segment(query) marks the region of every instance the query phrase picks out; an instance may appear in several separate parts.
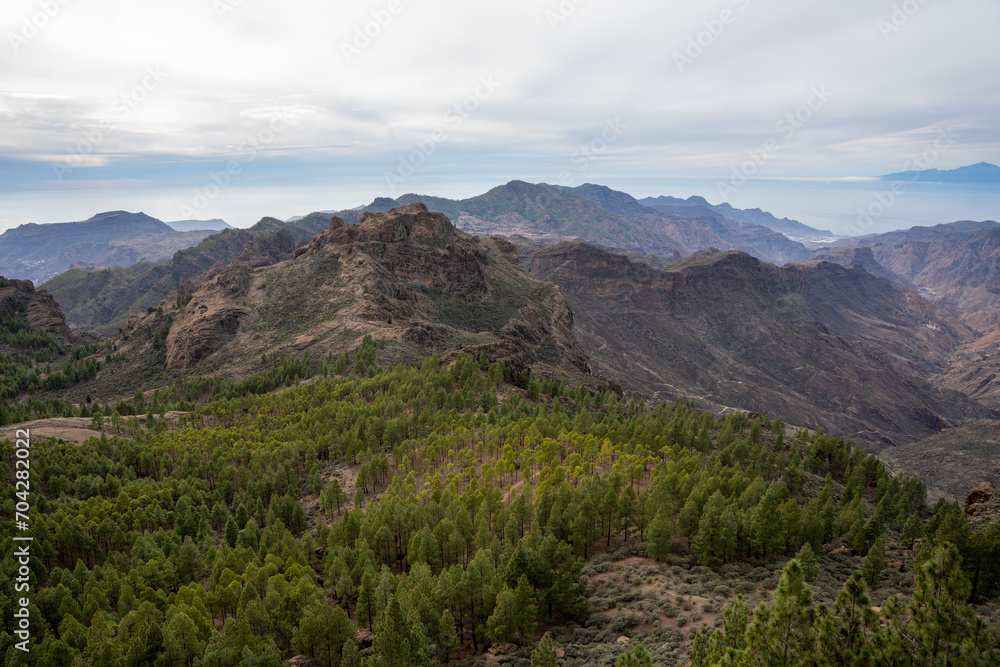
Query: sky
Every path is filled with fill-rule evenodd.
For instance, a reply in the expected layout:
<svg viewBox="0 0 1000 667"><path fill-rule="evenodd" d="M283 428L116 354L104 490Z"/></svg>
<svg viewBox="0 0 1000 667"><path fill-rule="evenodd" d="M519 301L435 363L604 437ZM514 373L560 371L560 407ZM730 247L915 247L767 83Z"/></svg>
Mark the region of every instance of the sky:
<svg viewBox="0 0 1000 667"><path fill-rule="evenodd" d="M243 227L268 214L282 218L315 210L345 208L408 192L466 198L513 179L563 184L604 183L638 196L702 194L714 203L783 208L774 212L810 220L809 196L784 197L788 184L842 185L854 195L838 210L838 195L817 198L815 217L836 213L850 219L878 190L867 178L911 168L953 168L982 161L1000 163L1000 4L995 0L712 0L705 2L611 0L351 0L171 0L4 0L0 8L0 230L23 223L79 220L104 210L140 210L164 220L221 218ZM1000 215L1000 204L988 194L967 211L955 209L953 218ZM909 209L925 210L914 196Z"/></svg>

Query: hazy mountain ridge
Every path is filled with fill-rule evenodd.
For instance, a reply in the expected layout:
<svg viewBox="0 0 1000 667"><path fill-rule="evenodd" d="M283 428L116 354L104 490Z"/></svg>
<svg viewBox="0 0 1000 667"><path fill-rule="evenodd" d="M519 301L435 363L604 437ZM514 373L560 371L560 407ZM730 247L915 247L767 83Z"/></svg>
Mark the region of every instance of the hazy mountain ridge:
<svg viewBox="0 0 1000 667"><path fill-rule="evenodd" d="M728 219L707 206L676 207L672 206L646 206L627 193L616 191L605 186L587 184L573 188L561 188L608 210L633 218L653 228L663 228L667 234L683 243L689 250L699 250L709 247L740 250L774 263L782 264L807 258L810 254L804 245L766 227Z"/></svg>
<svg viewBox="0 0 1000 667"><path fill-rule="evenodd" d="M96 215L85 221L43 224L31 223L4 232L0 237L0 275L29 280L39 284L65 270L78 261L128 266L138 261L161 261L177 250L196 244L211 232L178 232L165 223L142 213L113 211Z"/></svg>
<svg viewBox="0 0 1000 667"><path fill-rule="evenodd" d="M638 201L641 205L653 208L663 207L668 208L699 207L707 208L731 220L762 226L785 235L794 240L808 240L813 241L834 238L834 234L827 230L816 229L798 221L787 218L778 218L772 214L758 208L750 209L737 209L726 202L716 205L711 204L701 196L692 196L685 199L663 195L656 197L647 197Z"/></svg>
<svg viewBox="0 0 1000 667"><path fill-rule="evenodd" d="M642 252L671 256L676 252L687 255L688 249L661 230L651 229L633 219L604 209L574 195L545 184L532 184L521 181L512 181L475 197L458 201L412 194L403 195L395 200L398 204L425 203L430 210L444 213L462 230L482 236L519 234L526 237L551 243L563 240L578 239ZM391 200L383 200L383 208Z"/></svg>

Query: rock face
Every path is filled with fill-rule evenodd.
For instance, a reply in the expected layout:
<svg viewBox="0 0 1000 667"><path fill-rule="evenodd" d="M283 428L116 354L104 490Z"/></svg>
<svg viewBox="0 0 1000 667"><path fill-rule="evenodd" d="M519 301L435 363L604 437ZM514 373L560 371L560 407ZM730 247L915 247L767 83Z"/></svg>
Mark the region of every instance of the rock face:
<svg viewBox="0 0 1000 667"><path fill-rule="evenodd" d="M168 367L180 368L201 362L210 356L219 363L233 363L236 357L278 350L309 351L313 358L353 348L365 333L392 343L402 352L417 358L429 353L461 350L493 360L502 359L518 369L540 365L577 375L589 372L588 360L573 335L573 315L558 289L527 274L519 267L516 248L504 239L478 239L458 230L444 214L430 212L421 202L379 213L368 211L353 226L334 216L328 228L294 252L292 259L254 269L237 261L201 284L174 321L166 341Z"/></svg>
<svg viewBox="0 0 1000 667"><path fill-rule="evenodd" d="M238 305L246 296L250 286L252 273L250 267L234 261L229 267L203 285L196 291L192 300L180 313L175 320L166 339L166 359L168 369L185 368L199 361L236 333L242 320L250 312L246 307Z"/></svg>
<svg viewBox="0 0 1000 667"><path fill-rule="evenodd" d="M741 252L708 249L676 262L661 271L585 244L563 244L535 253L530 272L558 284L576 314L575 331L598 374L619 382L625 389L657 398L692 397L707 407L743 409L783 416L789 423L832 431L877 448L931 434L967 416L989 417L993 413L963 395L935 387L927 378L947 366L949 352L974 336L972 331L915 293L864 271L814 259L777 268Z"/></svg>
<svg viewBox="0 0 1000 667"><path fill-rule="evenodd" d="M10 317L17 316L26 322L29 327L42 330L52 334L63 343L72 343L73 335L67 326L64 315L50 293L44 290L36 290L30 280L10 280L0 277L0 322L8 322Z"/></svg>
<svg viewBox="0 0 1000 667"><path fill-rule="evenodd" d="M996 497L996 488L988 482L982 482L969 491L965 498L964 509L965 513L970 515L975 514L978 509L987 504Z"/></svg>
<svg viewBox="0 0 1000 667"><path fill-rule="evenodd" d="M237 261L246 264L252 268L257 268L272 265L292 258L296 245L291 235L286 230L281 230L273 235L255 237L247 242Z"/></svg>

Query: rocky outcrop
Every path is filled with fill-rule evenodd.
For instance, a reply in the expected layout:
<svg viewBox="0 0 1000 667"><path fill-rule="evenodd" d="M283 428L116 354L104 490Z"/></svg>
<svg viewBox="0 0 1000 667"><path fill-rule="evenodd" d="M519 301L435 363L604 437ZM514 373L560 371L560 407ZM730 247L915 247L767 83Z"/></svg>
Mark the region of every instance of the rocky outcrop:
<svg viewBox="0 0 1000 667"><path fill-rule="evenodd" d="M295 241L287 231L281 230L275 234L257 237L247 242L237 261L246 264L252 268L258 268L275 264L292 258L296 245Z"/></svg>
<svg viewBox="0 0 1000 667"><path fill-rule="evenodd" d="M996 497L997 491L995 487L988 482L982 482L969 491L965 499L964 506L964 510L967 515L974 515L977 511L991 502Z"/></svg>
<svg viewBox="0 0 1000 667"><path fill-rule="evenodd" d="M0 277L0 322L8 322L10 318L16 316L23 320L29 327L50 333L63 343L70 343L73 336L66 324L65 317L50 293L45 290L36 290L30 280L10 280Z"/></svg>
<svg viewBox="0 0 1000 667"><path fill-rule="evenodd" d="M252 273L248 265L233 262L229 267L199 287L190 303L182 309L175 319L166 340L166 362L169 369L185 368L201 360L238 331L240 323L251 311L242 303L249 290Z"/></svg>
<svg viewBox="0 0 1000 667"><path fill-rule="evenodd" d="M366 211L355 225L333 216L327 229L293 252L290 260L254 267L239 262L213 267L174 322L167 338L167 365L174 369L198 363L224 346L230 336L237 336L226 358L246 357L246 351L284 349L298 353L308 349L315 358L355 347L358 341L342 333L366 334L404 346L408 354L463 351L521 369L539 365L581 375L589 372L589 362L573 335L573 314L558 288L538 280L520 269L517 249L505 239L479 239L458 230L444 214L431 212L420 202L382 212ZM267 255L268 248L248 245L244 258Z"/></svg>

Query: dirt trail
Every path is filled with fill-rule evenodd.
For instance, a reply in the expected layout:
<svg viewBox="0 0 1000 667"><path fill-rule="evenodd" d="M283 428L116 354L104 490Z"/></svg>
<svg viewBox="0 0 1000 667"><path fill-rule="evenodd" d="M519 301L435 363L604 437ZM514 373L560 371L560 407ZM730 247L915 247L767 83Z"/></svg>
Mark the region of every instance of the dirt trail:
<svg viewBox="0 0 1000 667"><path fill-rule="evenodd" d="M102 431L92 428L92 418L74 417L58 417L0 426L0 442L7 439L14 440L16 431L20 429L29 429L32 443L53 438L57 438L75 444L80 445L91 437L100 436ZM173 431L177 428L180 418L189 413L181 411L169 411L165 415L169 430ZM110 437L114 435L125 438L131 437L125 432L114 432L106 420L104 432ZM139 414L138 419L139 423L145 427L146 417ZM131 418L126 416L123 421Z"/></svg>

